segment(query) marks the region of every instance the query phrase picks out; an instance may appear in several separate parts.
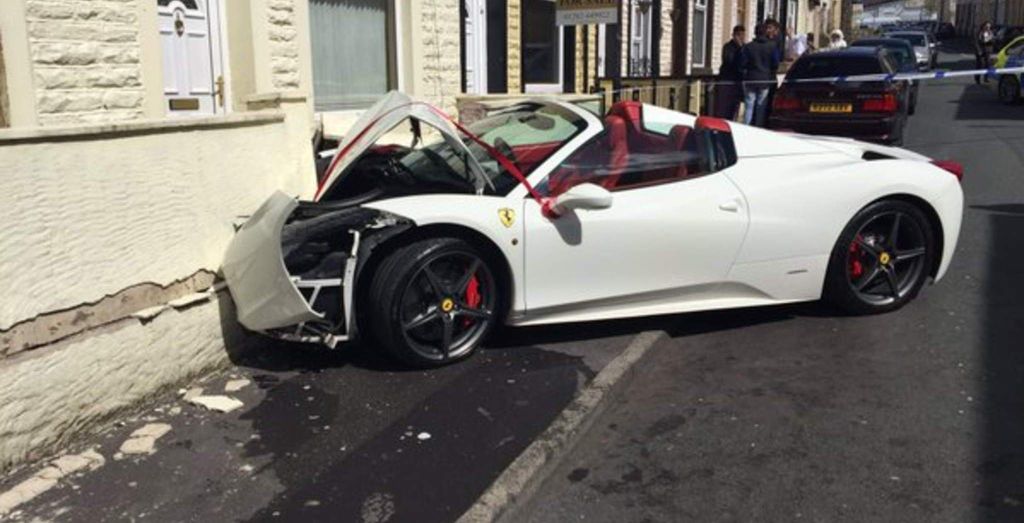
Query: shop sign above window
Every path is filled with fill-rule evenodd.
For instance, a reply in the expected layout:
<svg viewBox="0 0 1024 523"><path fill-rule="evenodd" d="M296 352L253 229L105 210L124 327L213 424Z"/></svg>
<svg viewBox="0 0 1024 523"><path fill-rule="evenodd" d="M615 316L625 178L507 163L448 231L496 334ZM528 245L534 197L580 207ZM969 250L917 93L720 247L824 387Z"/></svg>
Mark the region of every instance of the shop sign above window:
<svg viewBox="0 0 1024 523"><path fill-rule="evenodd" d="M556 0L556 25L619 24L619 14L621 6L621 0Z"/></svg>

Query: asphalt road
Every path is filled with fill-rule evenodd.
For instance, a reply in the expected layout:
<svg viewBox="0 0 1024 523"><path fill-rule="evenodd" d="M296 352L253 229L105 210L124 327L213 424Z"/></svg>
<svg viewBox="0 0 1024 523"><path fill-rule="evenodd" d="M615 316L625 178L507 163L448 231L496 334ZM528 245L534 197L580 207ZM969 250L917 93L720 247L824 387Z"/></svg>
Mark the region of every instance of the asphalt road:
<svg viewBox="0 0 1024 523"><path fill-rule="evenodd" d="M651 350L633 381L515 519L535 522L594 521L1024 521L1024 106L1006 107L996 102L994 93L966 79L922 84L917 114L911 120L905 146L933 157L956 159L965 164L966 213L958 251L946 279L924 290L917 300L898 312L880 316L848 318L812 305L677 316L664 322L671 337ZM945 56L945 64L969 68L968 56Z"/></svg>
<svg viewBox="0 0 1024 523"><path fill-rule="evenodd" d="M404 371L371 347L353 347L335 353L268 341L239 360L231 371L196 384L207 394L223 394L226 381L247 378L252 384L230 395L244 402L243 408L227 414L207 411L182 401L175 392L160 397L140 415L115 422L105 433L66 450L73 453L94 446L108 461L95 472L66 478L58 486L23 505L9 519L17 521L158 521L163 522L204 521L452 521L464 512L600 369L623 350L643 321L509 330L467 362L431 371ZM157 441L155 454L113 458L130 433L148 423L170 423L172 430ZM41 465L32 465L0 481L1 493L37 471Z"/></svg>

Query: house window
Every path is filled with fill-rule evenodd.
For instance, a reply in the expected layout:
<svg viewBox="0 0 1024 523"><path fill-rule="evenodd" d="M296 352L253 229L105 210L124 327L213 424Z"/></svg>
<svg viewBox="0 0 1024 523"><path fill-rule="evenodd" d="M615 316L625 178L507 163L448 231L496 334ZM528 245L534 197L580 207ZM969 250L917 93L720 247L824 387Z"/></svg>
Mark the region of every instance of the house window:
<svg viewBox="0 0 1024 523"><path fill-rule="evenodd" d="M310 0L310 29L315 111L327 111L364 108L373 104L379 97L395 87L393 0Z"/></svg>
<svg viewBox="0 0 1024 523"><path fill-rule="evenodd" d="M523 79L527 92L560 92L562 76L562 32L555 22L555 3L550 0L524 0L522 6L522 67Z"/></svg>
<svg viewBox="0 0 1024 523"><path fill-rule="evenodd" d="M703 67L706 65L707 19L707 0L695 0L693 11L692 42L692 65L695 67Z"/></svg>
<svg viewBox="0 0 1024 523"><path fill-rule="evenodd" d="M630 42L630 53L629 76L648 76L652 75L651 44L653 10L651 1L641 1L633 3L632 12Z"/></svg>

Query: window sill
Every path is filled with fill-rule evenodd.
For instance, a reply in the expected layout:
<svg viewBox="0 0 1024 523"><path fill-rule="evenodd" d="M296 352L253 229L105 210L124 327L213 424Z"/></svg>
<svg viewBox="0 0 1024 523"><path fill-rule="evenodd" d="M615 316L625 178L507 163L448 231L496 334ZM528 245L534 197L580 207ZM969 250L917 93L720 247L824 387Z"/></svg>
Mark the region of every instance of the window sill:
<svg viewBox="0 0 1024 523"><path fill-rule="evenodd" d="M0 130L0 145L29 142L68 141L94 139L99 135L107 137L174 132L189 130L261 125L285 121L285 115L280 112L255 112L251 113L234 113L222 116L198 117L183 117L116 123L27 128L27 129L16 128Z"/></svg>

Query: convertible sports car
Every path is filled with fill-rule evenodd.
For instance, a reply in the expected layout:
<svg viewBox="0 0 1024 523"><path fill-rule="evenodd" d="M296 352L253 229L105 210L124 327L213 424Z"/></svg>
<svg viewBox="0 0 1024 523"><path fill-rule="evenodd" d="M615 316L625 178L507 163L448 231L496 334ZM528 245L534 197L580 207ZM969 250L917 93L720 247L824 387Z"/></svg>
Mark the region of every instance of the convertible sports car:
<svg viewBox="0 0 1024 523"><path fill-rule="evenodd" d="M364 113L343 141L311 202L278 193L271 196L238 231L227 252L223 270L243 326L282 339L334 345L367 334L399 360L418 367L438 366L470 356L498 322L519 326L811 301L822 298L855 315L891 311L913 299L927 280L941 278L949 266L960 229L963 201L960 165L931 159L906 150L843 139L779 133L626 101L615 104L604 119L578 106L551 100L526 100L462 128L431 106L393 92ZM409 146L382 143L386 132L406 124L412 137Z"/></svg>

